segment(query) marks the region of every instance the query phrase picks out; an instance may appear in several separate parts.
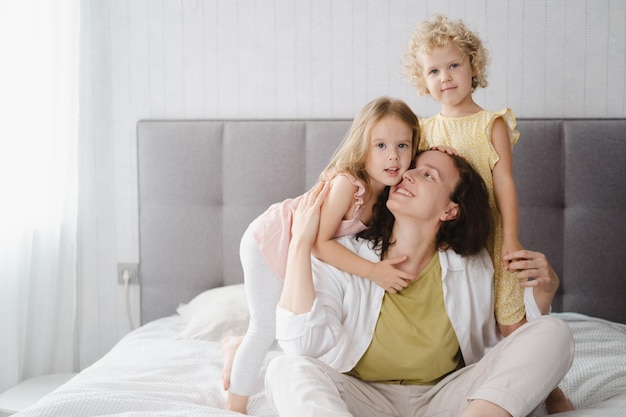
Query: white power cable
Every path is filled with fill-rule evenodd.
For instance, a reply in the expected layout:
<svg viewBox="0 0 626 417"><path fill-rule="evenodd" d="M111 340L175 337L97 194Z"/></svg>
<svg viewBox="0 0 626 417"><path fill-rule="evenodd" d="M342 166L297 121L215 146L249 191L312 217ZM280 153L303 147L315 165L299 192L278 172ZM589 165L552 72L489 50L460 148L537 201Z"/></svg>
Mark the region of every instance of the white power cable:
<svg viewBox="0 0 626 417"><path fill-rule="evenodd" d="M125 299L127 319L131 330L135 330L135 326L133 324L132 317L130 309L130 282L132 277L131 273L128 269L124 269L122 273L122 278L124 282L125 290Z"/></svg>

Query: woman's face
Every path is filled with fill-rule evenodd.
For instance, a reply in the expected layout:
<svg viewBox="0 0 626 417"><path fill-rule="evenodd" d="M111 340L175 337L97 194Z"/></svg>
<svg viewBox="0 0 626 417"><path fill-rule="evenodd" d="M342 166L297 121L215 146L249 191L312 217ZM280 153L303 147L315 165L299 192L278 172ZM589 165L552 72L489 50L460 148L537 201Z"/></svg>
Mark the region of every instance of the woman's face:
<svg viewBox="0 0 626 417"><path fill-rule="evenodd" d="M396 218L404 214L414 219L447 221L457 216L457 204L452 202L450 198L460 179L459 173L451 156L441 151L431 150L418 155L415 168L406 171L401 182L397 185L391 188L387 205Z"/></svg>

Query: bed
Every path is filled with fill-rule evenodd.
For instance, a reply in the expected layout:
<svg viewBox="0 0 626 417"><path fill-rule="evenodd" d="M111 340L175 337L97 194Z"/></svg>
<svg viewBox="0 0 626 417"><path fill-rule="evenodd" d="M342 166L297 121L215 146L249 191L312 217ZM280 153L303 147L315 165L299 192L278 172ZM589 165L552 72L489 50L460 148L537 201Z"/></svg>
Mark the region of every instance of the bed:
<svg viewBox="0 0 626 417"><path fill-rule="evenodd" d="M238 242L247 224L273 202L299 194L311 186L350 125L348 120L142 120L137 125L141 282L141 326L121 339L110 352L65 384L16 416L229 416L238 415L221 409L225 395L221 387L222 359L219 342L224 335L244 333L248 318L238 254ZM573 331L576 345L574 365L560 385L578 410L558 415L562 417L626 416L626 279L621 262L626 244L626 186L626 119L583 120L529 119L517 121L521 138L514 150L514 166L520 201L521 240L524 246L545 252L562 280L551 314L563 319ZM276 412L264 398L262 379L250 401L249 413L254 416L276 416ZM276 346L266 357L266 364L281 351ZM533 415L546 416L546 410L540 406Z"/></svg>

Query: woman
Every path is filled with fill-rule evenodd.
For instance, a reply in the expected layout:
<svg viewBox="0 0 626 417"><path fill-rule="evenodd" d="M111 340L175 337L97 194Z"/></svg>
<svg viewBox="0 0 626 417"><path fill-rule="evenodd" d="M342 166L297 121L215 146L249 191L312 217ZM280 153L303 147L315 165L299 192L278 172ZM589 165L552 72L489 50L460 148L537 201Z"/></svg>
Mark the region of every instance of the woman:
<svg viewBox="0 0 626 417"><path fill-rule="evenodd" d="M541 253L521 251L512 254L510 267L517 270L521 279L535 278L526 283L532 296L526 297L527 323L502 341L497 331L493 312L492 263L484 247L489 231L487 192L483 181L473 168L460 157L436 151L426 151L417 156L415 169L406 172L401 183L391 189L386 205L394 219L368 236L369 240L347 237L338 241L359 255L373 260L399 258L398 268L419 278L397 294L388 294L369 280L350 275L310 257L312 242L317 231L319 208L326 192L318 189L309 194L296 213L284 287L277 311L277 338L286 355L273 360L266 373L266 393L281 415L318 416L425 416L442 415L479 416L525 416L544 400L569 369L573 355L572 333L562 321L540 314L547 312L559 280Z"/></svg>

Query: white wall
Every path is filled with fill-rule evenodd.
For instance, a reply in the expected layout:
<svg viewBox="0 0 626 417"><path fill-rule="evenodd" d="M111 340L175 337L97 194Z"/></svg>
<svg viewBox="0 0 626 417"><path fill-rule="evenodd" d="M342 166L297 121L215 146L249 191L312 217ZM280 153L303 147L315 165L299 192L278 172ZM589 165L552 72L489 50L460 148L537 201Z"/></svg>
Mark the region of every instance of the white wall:
<svg viewBox="0 0 626 417"><path fill-rule="evenodd" d="M490 87L475 93L478 103L491 110L511 106L519 117L626 117L626 0L508 0L403 0L238 0L82 0L81 115L79 253L80 364L83 368L98 358L128 331L123 287L117 285L117 262L138 262L136 157L135 122L144 118L352 118L361 106L378 95L390 95L406 100L419 115L432 115L438 108L428 97L418 97L401 74L400 59L415 24L439 11L462 19L482 37L491 52ZM138 290L134 287L131 292L134 319L138 323Z"/></svg>

